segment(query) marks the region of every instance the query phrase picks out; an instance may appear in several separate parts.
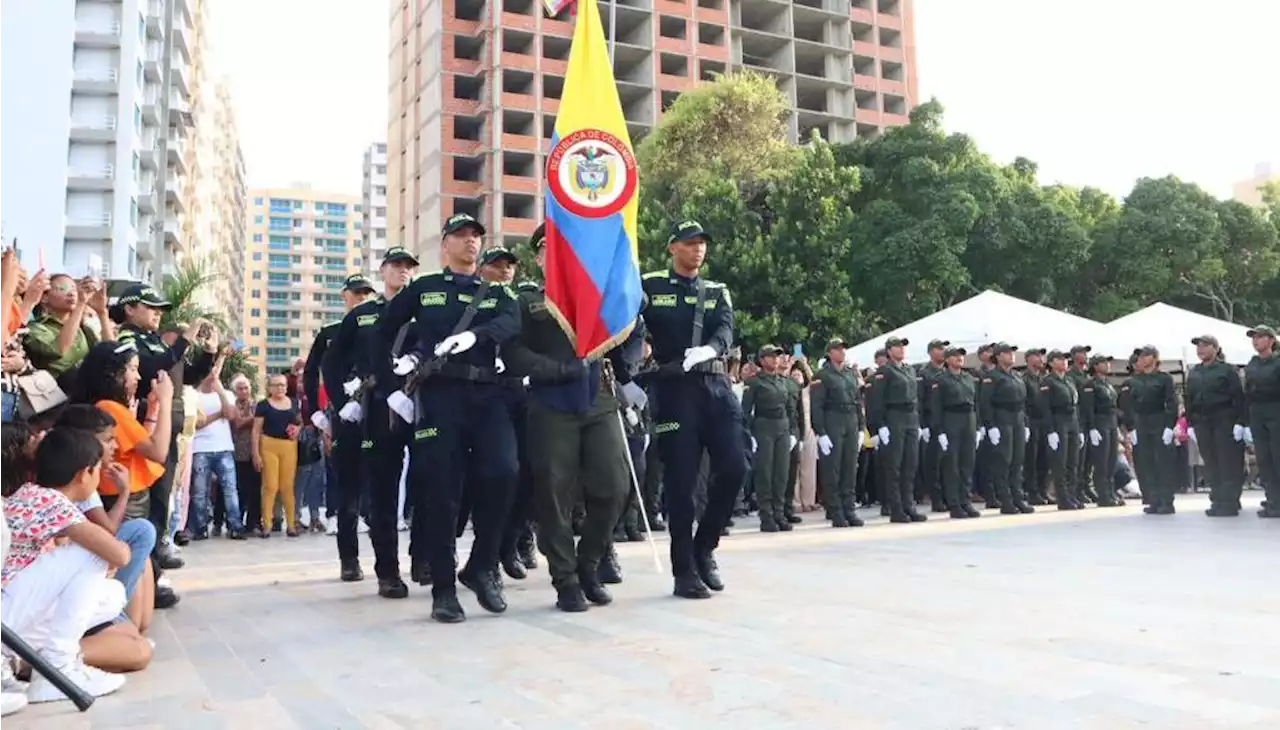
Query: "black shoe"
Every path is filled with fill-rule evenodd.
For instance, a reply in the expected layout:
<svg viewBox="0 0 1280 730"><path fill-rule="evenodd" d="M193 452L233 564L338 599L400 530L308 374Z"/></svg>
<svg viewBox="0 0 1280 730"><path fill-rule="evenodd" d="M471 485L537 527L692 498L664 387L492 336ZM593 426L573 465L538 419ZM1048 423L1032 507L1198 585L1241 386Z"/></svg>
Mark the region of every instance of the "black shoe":
<svg viewBox="0 0 1280 730"><path fill-rule="evenodd" d="M501 562L503 570L510 578L517 580L524 580L528 575L527 570L516 555L512 554L502 557Z"/></svg>
<svg viewBox="0 0 1280 730"><path fill-rule="evenodd" d="M578 585L567 585L556 588L557 596L555 604L557 609L570 613L587 611L589 607L583 589Z"/></svg>
<svg viewBox="0 0 1280 730"><path fill-rule="evenodd" d="M451 624L464 622L467 617L457 597L456 592L451 591L442 595L433 595L431 615L432 619L438 622Z"/></svg>
<svg viewBox="0 0 1280 730"><path fill-rule="evenodd" d="M408 597L408 586L398 577L378 580L378 595L384 598L393 599L402 599Z"/></svg>
<svg viewBox="0 0 1280 730"><path fill-rule="evenodd" d="M1000 513L1006 515L1014 515L1021 514L1021 510L1017 506L1013 505L1008 505L1010 506L1000 508Z"/></svg>
<svg viewBox="0 0 1280 730"><path fill-rule="evenodd" d="M770 518L768 519L762 519L759 528L760 532L769 533L778 532L780 527Z"/></svg>
<svg viewBox="0 0 1280 730"><path fill-rule="evenodd" d="M430 585L433 581L433 576L430 564L425 560L415 560L411 562L410 575L411 581L419 585Z"/></svg>
<svg viewBox="0 0 1280 730"><path fill-rule="evenodd" d="M683 598L690 599L706 599L711 597L711 592L702 580L694 573L676 577L674 583L673 595Z"/></svg>
<svg viewBox="0 0 1280 730"><path fill-rule="evenodd" d="M628 542L628 537L624 528L621 526L617 526L612 533L612 539L614 543Z"/></svg>
<svg viewBox="0 0 1280 730"><path fill-rule="evenodd" d="M191 540L191 536L185 531L180 531L173 535L173 543L181 547L188 545Z"/></svg>
<svg viewBox="0 0 1280 730"><path fill-rule="evenodd" d="M1027 501L1030 505L1037 506L1043 506L1049 503L1047 500L1038 494L1034 494L1029 497Z"/></svg>
<svg viewBox="0 0 1280 730"><path fill-rule="evenodd" d="M985 505L985 509L1001 509L1001 505L998 501L988 500Z"/></svg>
<svg viewBox="0 0 1280 730"><path fill-rule="evenodd" d="M1258 517L1264 519L1280 519L1280 509L1273 509L1268 506L1258 510L1257 513Z"/></svg>
<svg viewBox="0 0 1280 730"><path fill-rule="evenodd" d="M174 570L183 568L186 562L181 558L169 552L165 552L157 555L157 562L160 568L164 570Z"/></svg>
<svg viewBox="0 0 1280 730"><path fill-rule="evenodd" d="M1176 513L1175 506L1171 505L1163 505L1157 508L1154 514L1163 515L1172 515Z"/></svg>
<svg viewBox="0 0 1280 730"><path fill-rule="evenodd" d="M154 600L154 609L167 609L176 606L180 601L180 597L172 588L165 586L158 585L155 587Z"/></svg>
<svg viewBox="0 0 1280 730"><path fill-rule="evenodd" d="M779 521L775 521L779 531L794 531L794 524L785 520Z"/></svg>
<svg viewBox="0 0 1280 730"><path fill-rule="evenodd" d="M1207 517L1237 517L1239 514L1239 509L1230 508L1223 506L1214 505L1204 511Z"/></svg>
<svg viewBox="0 0 1280 730"><path fill-rule="evenodd" d="M1031 514L1035 513L1035 508L1024 501L1017 501L1014 506L1021 514Z"/></svg>
<svg viewBox="0 0 1280 730"><path fill-rule="evenodd" d="M913 510L906 513L911 522L924 522L928 519L927 515L918 512Z"/></svg>
<svg viewBox="0 0 1280 730"><path fill-rule="evenodd" d="M845 528L850 527L850 522L842 515L831 518L831 524L833 528Z"/></svg>
<svg viewBox="0 0 1280 730"><path fill-rule="evenodd" d="M209 539L209 534L204 531L199 532L195 533L191 536L191 541L203 541Z"/></svg>
<svg viewBox="0 0 1280 730"><path fill-rule="evenodd" d="M211 529L212 536L216 538L217 537L222 537L223 529L222 525L214 525Z"/></svg>
<svg viewBox="0 0 1280 730"><path fill-rule="evenodd" d="M1097 494L1093 490L1089 489L1085 489L1082 493L1082 500L1089 503L1096 503L1098 498Z"/></svg>
<svg viewBox="0 0 1280 730"><path fill-rule="evenodd" d="M1068 501L1059 501L1056 506L1058 511L1072 511L1076 509L1076 506L1072 503Z"/></svg>
<svg viewBox="0 0 1280 730"><path fill-rule="evenodd" d="M970 516L962 507L954 507L949 510L950 517L954 519L966 519Z"/></svg>
<svg viewBox="0 0 1280 730"><path fill-rule="evenodd" d="M904 512L900 512L898 513L894 513L890 515L890 523L908 523L912 522L911 516Z"/></svg>
<svg viewBox="0 0 1280 730"><path fill-rule="evenodd" d="M342 582L357 582L363 580L364 575L358 559L345 559L341 561L340 578Z"/></svg>
<svg viewBox="0 0 1280 730"><path fill-rule="evenodd" d="M653 531L658 532L664 532L668 529L666 523L660 515L655 514L651 519L650 526Z"/></svg>
<svg viewBox="0 0 1280 730"><path fill-rule="evenodd" d="M967 518L977 518L981 517L981 512L969 503L965 503L960 506L965 511Z"/></svg>
<svg viewBox="0 0 1280 730"><path fill-rule="evenodd" d="M1156 514L1158 509L1155 505L1148 503L1143 509L1143 514Z"/></svg>
<svg viewBox="0 0 1280 730"><path fill-rule="evenodd" d="M528 570L532 570L538 568L538 561L535 548L533 544L529 544L526 549L523 545L519 550L520 563Z"/></svg>
<svg viewBox="0 0 1280 730"><path fill-rule="evenodd" d="M866 523L854 512L851 511L845 514L845 518L850 527L863 527Z"/></svg>
<svg viewBox="0 0 1280 730"><path fill-rule="evenodd" d="M613 597L603 584L596 580L592 580L590 572L579 572L579 590L586 600L595 605L600 606L608 605L613 602Z"/></svg>
<svg viewBox="0 0 1280 730"><path fill-rule="evenodd" d="M936 513L946 513L950 511L943 502L939 501L933 501L931 505L931 512Z"/></svg>
<svg viewBox="0 0 1280 730"><path fill-rule="evenodd" d="M606 584L619 584L623 582L622 570L617 559L616 551L611 548L607 554L601 559L598 566L597 575L599 582Z"/></svg>
<svg viewBox="0 0 1280 730"><path fill-rule="evenodd" d="M794 525L803 523L803 519L799 515L793 514L788 514L785 518L787 522Z"/></svg>
<svg viewBox="0 0 1280 730"><path fill-rule="evenodd" d="M627 525L625 529L626 540L632 542L642 542L646 539L642 531L635 525Z"/></svg>
<svg viewBox="0 0 1280 730"><path fill-rule="evenodd" d="M231 540L242 541L247 539L247 535L245 530L241 529L242 530L228 530L227 535L227 539Z"/></svg>
<svg viewBox="0 0 1280 730"><path fill-rule="evenodd" d="M718 569L718 565L713 555L709 553L705 553L695 557L695 565L696 573L703 584L707 586L710 590L718 592L724 590L724 584L722 580Z"/></svg>
<svg viewBox="0 0 1280 730"><path fill-rule="evenodd" d="M464 586L474 592L482 608L491 613L499 614L505 612L507 606L502 589L493 570L470 571L464 570L458 573L458 581Z"/></svg>
<svg viewBox="0 0 1280 730"><path fill-rule="evenodd" d="M882 505L880 509L880 516L891 516L891 511L888 506Z"/></svg>

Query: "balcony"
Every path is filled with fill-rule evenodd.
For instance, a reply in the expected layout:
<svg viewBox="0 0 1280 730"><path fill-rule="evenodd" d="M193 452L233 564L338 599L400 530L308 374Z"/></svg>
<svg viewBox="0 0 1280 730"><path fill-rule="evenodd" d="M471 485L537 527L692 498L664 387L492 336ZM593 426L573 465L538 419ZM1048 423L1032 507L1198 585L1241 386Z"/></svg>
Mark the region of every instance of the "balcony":
<svg viewBox="0 0 1280 730"><path fill-rule="evenodd" d="M143 66L144 78L147 82L154 83L160 83L162 80L162 70L157 60L148 58L144 61Z"/></svg>
<svg viewBox="0 0 1280 730"><path fill-rule="evenodd" d="M108 115L97 117L77 119L72 120L70 130L70 140L78 142L114 142L116 137L116 117Z"/></svg>
<svg viewBox="0 0 1280 730"><path fill-rule="evenodd" d="M185 175L188 171L188 167L186 163L185 156L186 148L185 141L180 138L170 138L167 143L167 164L171 166L180 175Z"/></svg>
<svg viewBox="0 0 1280 730"><path fill-rule="evenodd" d="M68 219L66 224L65 237L71 240L86 240L97 241L110 240L112 236L111 223L112 219L110 213L104 213L99 216L90 216Z"/></svg>
<svg viewBox="0 0 1280 730"><path fill-rule="evenodd" d="M186 212L185 204L181 192L181 178L172 172L166 175L166 203L172 205L180 213Z"/></svg>
<svg viewBox="0 0 1280 730"><path fill-rule="evenodd" d="M149 170L154 171L158 169L158 154L152 142L144 139L141 143L138 152L140 167L145 170Z"/></svg>
<svg viewBox="0 0 1280 730"><path fill-rule="evenodd" d="M68 171L67 189L73 191L97 191L102 192L111 191L114 186L114 165L105 165L100 168L94 169L77 169L73 168Z"/></svg>
<svg viewBox="0 0 1280 730"><path fill-rule="evenodd" d="M119 22L97 23L86 22L75 27L75 46L83 48L118 49L121 43L121 26Z"/></svg>
<svg viewBox="0 0 1280 730"><path fill-rule="evenodd" d="M152 191L139 191L136 197L136 202L140 213L151 214L155 214L157 211L155 196Z"/></svg>
<svg viewBox="0 0 1280 730"><path fill-rule="evenodd" d="M181 245L181 223L176 216L169 216L164 220L163 227L164 244L177 247Z"/></svg>
<svg viewBox="0 0 1280 730"><path fill-rule="evenodd" d="M72 89L75 93L90 95L113 95L118 93L118 72L112 68L107 70L90 70L76 71L73 76Z"/></svg>
<svg viewBox="0 0 1280 730"><path fill-rule="evenodd" d="M171 81L174 88L181 96L185 100L191 99L191 94L188 77L188 71L185 64L171 64Z"/></svg>
<svg viewBox="0 0 1280 730"><path fill-rule="evenodd" d="M146 37L153 40L163 40L164 34L164 3L160 0L151 0L147 5L145 22L146 26L145 29Z"/></svg>
<svg viewBox="0 0 1280 730"><path fill-rule="evenodd" d="M186 100L174 92L169 100L169 125L184 128L188 126L192 123L190 117L190 108Z"/></svg>
<svg viewBox="0 0 1280 730"><path fill-rule="evenodd" d="M173 49L182 55L185 63L191 63L191 49L189 36L190 32L186 25L177 21L175 17L172 37Z"/></svg>
<svg viewBox="0 0 1280 730"><path fill-rule="evenodd" d="M147 99L143 104L141 108L141 118L144 124L154 127L160 126L160 109L158 100L154 99Z"/></svg>

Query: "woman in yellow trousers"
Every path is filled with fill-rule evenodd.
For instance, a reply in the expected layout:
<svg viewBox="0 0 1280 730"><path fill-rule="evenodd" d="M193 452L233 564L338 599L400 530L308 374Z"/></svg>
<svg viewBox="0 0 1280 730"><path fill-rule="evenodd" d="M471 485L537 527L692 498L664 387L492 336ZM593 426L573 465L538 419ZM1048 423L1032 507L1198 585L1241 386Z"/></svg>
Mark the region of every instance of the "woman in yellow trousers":
<svg viewBox="0 0 1280 730"><path fill-rule="evenodd" d="M258 526L258 537L265 538L270 537L270 521L278 495L281 500L289 537L297 537L294 485L297 466L297 435L301 425L300 409L287 394L287 382L284 375L271 375L268 380L268 396L256 406L252 436L253 462L262 477L262 513L263 523Z"/></svg>

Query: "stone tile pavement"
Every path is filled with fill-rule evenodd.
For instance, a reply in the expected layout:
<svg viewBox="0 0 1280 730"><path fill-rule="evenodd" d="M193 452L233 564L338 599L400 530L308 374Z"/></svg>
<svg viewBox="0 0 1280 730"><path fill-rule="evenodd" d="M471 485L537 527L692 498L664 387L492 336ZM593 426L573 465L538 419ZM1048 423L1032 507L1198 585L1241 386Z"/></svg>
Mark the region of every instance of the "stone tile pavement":
<svg viewBox="0 0 1280 730"><path fill-rule="evenodd" d="M338 583L331 538L240 542L210 541L186 549L189 567L172 575L185 600L160 618L152 632L158 646L153 667L81 716L66 703L33 707L3 721L5 730L295 728L308 730L657 728L732 729L815 728L979 730L1280 729L1280 524L1253 517L1259 493L1250 492L1247 513L1235 520L1203 517L1204 497L1181 498L1176 518L1145 518L1138 507L960 521L936 519L921 525L888 525L876 516L867 528L837 531L812 523L790 534L759 534L745 523L722 546L720 560L729 588L708 602L672 599L668 576L656 574L645 544L620 546L628 581L615 589L616 604L574 616L556 612L544 569L520 583L508 580L509 612L491 617L464 594L468 623L447 627L430 622L427 591L414 586L409 600L392 602L376 598L373 580L354 585Z"/></svg>

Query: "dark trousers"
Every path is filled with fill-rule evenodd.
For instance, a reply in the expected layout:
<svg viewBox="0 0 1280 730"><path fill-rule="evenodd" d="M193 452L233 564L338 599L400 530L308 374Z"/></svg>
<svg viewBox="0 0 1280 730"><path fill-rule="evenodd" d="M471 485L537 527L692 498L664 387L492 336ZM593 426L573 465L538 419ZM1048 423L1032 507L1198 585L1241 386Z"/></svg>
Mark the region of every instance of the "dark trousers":
<svg viewBox="0 0 1280 730"><path fill-rule="evenodd" d="M795 514L795 498L798 485L800 461L803 448L803 441L790 451L788 473L783 506L784 517L789 518Z"/></svg>
<svg viewBox="0 0 1280 730"><path fill-rule="evenodd" d="M250 461L235 461L237 488L240 507L244 515L244 523L246 530L252 530L261 526L261 475Z"/></svg>
<svg viewBox="0 0 1280 730"><path fill-rule="evenodd" d="M1014 417L998 420L994 424L1000 431L1000 444L990 446L988 461L988 472L990 479L991 490L1003 508L1008 508L1024 501L1022 490L1023 460L1025 456L1025 433L1020 413Z"/></svg>
<svg viewBox="0 0 1280 730"><path fill-rule="evenodd" d="M943 486L943 495L946 505L952 509L969 504L970 499L969 490L972 483L975 457L976 419L974 413L949 412L943 414L943 428L932 436L935 443L939 434L946 433L948 444L946 451L942 451L939 443L939 468Z"/></svg>
<svg viewBox="0 0 1280 730"><path fill-rule="evenodd" d="M917 501L929 500L932 505L940 505L944 503L940 477L940 461L941 457L940 448L937 442L937 433L931 433L929 441L920 441L919 450L919 476L917 492L915 496Z"/></svg>
<svg viewBox="0 0 1280 730"><path fill-rule="evenodd" d="M358 523L364 480L364 470L361 464L366 452L362 451L363 429L360 424L334 419L334 437L329 461L333 468L335 485L330 488L330 513L336 516L338 553L341 560L355 560L359 557Z"/></svg>
<svg viewBox="0 0 1280 730"><path fill-rule="evenodd" d="M655 386L655 429L664 469L663 483L670 522L672 572L674 576L690 575L695 569L695 557L711 553L718 545L721 533L730 519L735 498L745 479L746 459L741 426L742 418L740 403L725 378L694 373L662 379ZM704 448L708 455L713 478L708 482L706 505L695 535L693 529L695 514L694 496Z"/></svg>
<svg viewBox="0 0 1280 730"><path fill-rule="evenodd" d="M1266 508L1267 512L1275 512L1280 509L1280 402L1260 402L1250 405L1250 427L1254 442L1260 476L1264 486L1267 503Z"/></svg>
<svg viewBox="0 0 1280 730"><path fill-rule="evenodd" d="M647 476L646 471L647 465L645 443L645 435L641 434L627 437L627 444L631 459L631 466L635 469L634 476L636 481L632 482L632 475L629 470L627 476L627 491L621 515L618 522L618 526L630 530L643 529L644 518L653 519L654 513L648 510L648 505L644 504L646 511L643 517L640 510L641 504L635 484L644 484Z"/></svg>
<svg viewBox="0 0 1280 730"><path fill-rule="evenodd" d="M181 423L178 428L174 430L165 464L165 472L150 488L149 512L148 518L156 529L157 540L155 550L163 550L162 541L169 539L169 501L178 464L178 435L181 431Z"/></svg>
<svg viewBox="0 0 1280 730"><path fill-rule="evenodd" d="M1175 486L1174 465L1176 454L1174 447L1163 443L1163 433L1166 427L1162 421L1157 420L1153 423L1144 424L1140 420L1137 426L1138 442L1133 448L1136 475L1146 503L1155 507L1173 507Z"/></svg>
<svg viewBox="0 0 1280 730"><path fill-rule="evenodd" d="M824 457L819 451L818 470L822 478L825 502L824 506L827 518L832 520L855 516L855 494L857 486L858 457L862 443L862 429L857 413L829 410L824 413L827 435L832 441L832 451Z"/></svg>
<svg viewBox="0 0 1280 730"><path fill-rule="evenodd" d="M512 421L517 449L518 474L511 505L504 530L500 554L506 556L513 556L522 542L526 541L531 533L531 522L534 517L534 482L532 466L529 459L528 446L527 408L523 405L512 411Z"/></svg>
<svg viewBox="0 0 1280 730"><path fill-rule="evenodd" d="M884 502L892 515L905 515L915 511L914 484L917 471L920 447L919 426L914 413L891 413L887 424L890 434L889 444L881 444L877 456L877 467L881 473L884 483Z"/></svg>
<svg viewBox="0 0 1280 730"><path fill-rule="evenodd" d="M434 579L432 591L437 597L455 592L455 533L463 487L470 466L474 468L472 517L475 537L465 571L492 570L497 563L519 469L515 431L502 386L441 379L425 383L416 400L417 419L412 434L409 483L415 491L415 522L420 522L419 538L425 541L421 547L413 546L412 552L427 559Z"/></svg>
<svg viewBox="0 0 1280 730"><path fill-rule="evenodd" d="M1031 426L1031 437L1026 444L1023 468L1023 492L1028 497L1035 496L1047 501L1048 497L1048 475L1051 460L1048 453L1047 432L1046 427L1042 424Z"/></svg>
<svg viewBox="0 0 1280 730"><path fill-rule="evenodd" d="M995 505L998 501L996 494L992 486L991 472L992 452L993 448L988 438L984 437L979 443L976 451L975 460L974 489L986 502L988 506Z"/></svg>
<svg viewBox="0 0 1280 730"><path fill-rule="evenodd" d="M1059 425L1052 433L1056 433L1059 439L1058 448L1054 450L1046 444L1057 504L1062 505L1070 505L1081 501L1082 495L1077 468L1079 464L1079 456L1082 450L1079 444L1079 434L1074 425Z"/></svg>
<svg viewBox="0 0 1280 730"><path fill-rule="evenodd" d="M879 491L876 486L876 451L872 449L861 449L858 457L857 492L857 502L864 506L879 501ZM819 478L819 491L821 488L821 482Z"/></svg>
<svg viewBox="0 0 1280 730"><path fill-rule="evenodd" d="M665 515L666 511L662 491L662 475L663 469L659 449L656 442L656 437L652 437L644 456L645 466L642 484L646 508L651 519L656 515L661 514Z"/></svg>
<svg viewBox="0 0 1280 730"><path fill-rule="evenodd" d="M1095 481L1099 504L1104 505L1114 504L1117 500L1117 490L1114 477L1117 461L1119 445L1117 439L1117 428L1113 425L1095 425L1093 430L1098 431L1100 437L1098 445L1093 445L1091 440L1087 440L1086 447L1089 451L1093 472L1097 477Z"/></svg>
<svg viewBox="0 0 1280 730"><path fill-rule="evenodd" d="M1224 412L1198 417L1194 423L1198 447L1204 462L1206 480L1210 487L1210 498L1213 506L1231 510L1239 510L1244 478L1244 465L1245 455L1244 444L1233 439L1233 431L1236 424L1232 412Z"/></svg>
<svg viewBox="0 0 1280 730"><path fill-rule="evenodd" d="M397 529L399 517L399 485L404 463L404 450L411 428L395 415L394 422L389 419L389 411L384 398L379 395L368 399L363 423L364 439L359 460L369 490L369 538L375 554L375 573L380 580L399 578L399 539Z"/></svg>

